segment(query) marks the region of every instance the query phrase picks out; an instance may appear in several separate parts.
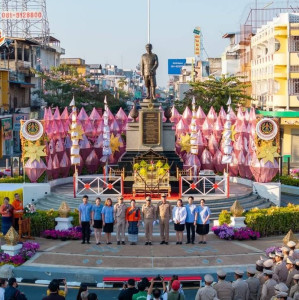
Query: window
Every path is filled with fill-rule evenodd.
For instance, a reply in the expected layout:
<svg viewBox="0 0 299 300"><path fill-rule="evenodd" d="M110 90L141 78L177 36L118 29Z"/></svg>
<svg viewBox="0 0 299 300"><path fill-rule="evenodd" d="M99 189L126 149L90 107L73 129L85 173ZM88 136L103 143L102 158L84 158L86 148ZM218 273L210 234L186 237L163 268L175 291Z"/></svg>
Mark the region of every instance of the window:
<svg viewBox="0 0 299 300"><path fill-rule="evenodd" d="M292 79L291 82L291 94L294 95L299 95L299 79Z"/></svg>
<svg viewBox="0 0 299 300"><path fill-rule="evenodd" d="M291 41L291 43L290 48L291 52L299 52L299 36L292 36Z"/></svg>
<svg viewBox="0 0 299 300"><path fill-rule="evenodd" d="M280 47L280 43L276 38L275 40L275 52L279 51Z"/></svg>

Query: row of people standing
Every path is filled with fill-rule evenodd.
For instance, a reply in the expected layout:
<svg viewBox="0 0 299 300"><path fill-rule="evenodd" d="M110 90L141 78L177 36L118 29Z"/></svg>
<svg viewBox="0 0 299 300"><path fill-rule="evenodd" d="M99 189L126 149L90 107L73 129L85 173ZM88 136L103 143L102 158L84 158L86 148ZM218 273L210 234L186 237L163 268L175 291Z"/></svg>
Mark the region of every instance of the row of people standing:
<svg viewBox="0 0 299 300"><path fill-rule="evenodd" d="M90 244L90 226L93 226L95 234L96 245L101 244L100 240L102 231L106 234L106 244L112 244L111 239L111 235L115 224L117 229L117 244L120 245L122 238L122 244L125 245L125 232L126 224L128 224L128 233L129 235L128 240L133 245L137 243L138 239L138 229L141 218L141 214L140 209L136 206L134 198L131 201L131 206L127 208L123 201L123 197L119 198L119 202L113 207L111 198L106 199L104 206L101 203L101 199L97 197L95 205L88 203L88 196L85 195L79 207L79 218L82 229L82 244Z"/></svg>
<svg viewBox="0 0 299 300"><path fill-rule="evenodd" d="M205 200L201 198L200 206L195 206L193 196L188 197L188 203L185 208L181 199L177 200L177 205L173 209L171 204L167 200L167 196L162 194L160 203L156 206L152 204L150 196L146 197L146 202L141 209L137 207L134 199L132 199L129 208L124 202L123 196L118 198L118 202L113 207L111 198L107 198L104 207L101 203L101 199L97 197L95 205L88 204L88 196L83 196L83 202L79 207L79 218L82 229L82 244L90 243L90 224L94 228L96 243L99 246L102 229L106 235L106 244L111 244L111 235L115 225L117 244L125 245L125 232L127 224L128 226L128 241L134 246L137 242L140 223L143 218L145 230L145 245L152 245L153 237L153 227L156 221L159 223L160 229L161 244L168 245L169 239L169 223L171 218L173 220L176 233L177 244L182 244L185 227L187 232L187 240L186 244L195 243L195 225L196 227L196 233L201 236L199 243L206 244L206 237L209 231L210 215L211 213L209 207L205 206Z"/></svg>

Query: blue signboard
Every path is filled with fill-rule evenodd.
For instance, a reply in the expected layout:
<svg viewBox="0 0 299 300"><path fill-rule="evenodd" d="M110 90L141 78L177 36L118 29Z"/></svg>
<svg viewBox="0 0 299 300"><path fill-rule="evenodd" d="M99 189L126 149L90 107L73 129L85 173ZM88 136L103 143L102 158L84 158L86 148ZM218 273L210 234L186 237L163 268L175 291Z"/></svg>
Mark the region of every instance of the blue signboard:
<svg viewBox="0 0 299 300"><path fill-rule="evenodd" d="M168 59L168 75L180 75L181 73L181 69L186 63L186 59Z"/></svg>

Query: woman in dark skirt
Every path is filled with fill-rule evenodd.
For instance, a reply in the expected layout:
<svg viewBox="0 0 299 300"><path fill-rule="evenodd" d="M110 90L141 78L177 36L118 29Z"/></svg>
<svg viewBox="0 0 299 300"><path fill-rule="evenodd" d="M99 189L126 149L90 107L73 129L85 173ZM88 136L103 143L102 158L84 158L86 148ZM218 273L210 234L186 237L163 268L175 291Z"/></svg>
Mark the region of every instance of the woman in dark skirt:
<svg viewBox="0 0 299 300"><path fill-rule="evenodd" d="M186 208L184 206L183 208L183 203L181 199L180 198L177 202L177 206L173 208L172 215L174 224L174 228L176 232L176 240L177 240L176 244L182 244L183 237L183 233L185 228L185 222L187 214Z"/></svg>
<svg viewBox="0 0 299 300"><path fill-rule="evenodd" d="M105 202L105 205L102 210L103 232L104 231L106 235L106 244L112 244L111 239L111 233L113 232L114 218L114 212L111 198L107 198Z"/></svg>
<svg viewBox="0 0 299 300"><path fill-rule="evenodd" d="M126 220L128 223L128 240L130 243L130 245L136 245L138 241L139 224L141 217L141 212L139 207L136 207L136 203L134 199L132 199L131 202L131 207L128 207L126 211Z"/></svg>
<svg viewBox="0 0 299 300"><path fill-rule="evenodd" d="M195 213L195 218L194 225L197 225L196 230L196 232L199 236L200 234L201 240L198 242L201 244L206 244L207 235L209 232L209 228L210 220L209 220L211 213L210 208L207 206L205 206L205 201L206 200L202 199L200 201L200 206L197 207Z"/></svg>
<svg viewBox="0 0 299 300"><path fill-rule="evenodd" d="M101 200L98 196L98 198L96 198L95 205L93 205L92 212L92 219L95 236L96 244L98 245L102 243L100 243L102 228L102 213L103 205L101 204Z"/></svg>

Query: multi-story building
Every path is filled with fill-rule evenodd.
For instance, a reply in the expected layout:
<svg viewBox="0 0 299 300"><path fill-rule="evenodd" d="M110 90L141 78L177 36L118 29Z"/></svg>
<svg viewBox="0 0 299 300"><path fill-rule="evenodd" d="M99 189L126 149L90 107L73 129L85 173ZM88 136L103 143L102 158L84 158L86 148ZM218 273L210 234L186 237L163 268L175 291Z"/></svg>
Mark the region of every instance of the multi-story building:
<svg viewBox="0 0 299 300"><path fill-rule="evenodd" d="M90 66L86 64L84 59L80 58L62 58L60 62L61 65L65 65L70 66L76 68L77 71L79 75L86 76L90 75Z"/></svg>
<svg viewBox="0 0 299 300"><path fill-rule="evenodd" d="M90 64L90 83L98 88L99 91L100 89L101 78L103 77L102 67L101 64Z"/></svg>
<svg viewBox="0 0 299 300"><path fill-rule="evenodd" d="M240 45L237 41L238 34L236 33L227 33L223 35L223 38L229 39L230 40L230 44L225 49L221 57L222 69L222 74L227 76L234 75L240 73Z"/></svg>
<svg viewBox="0 0 299 300"><path fill-rule="evenodd" d="M3 155L10 155L14 152L20 152L19 125L20 119L27 118L32 111L32 108L39 108L44 103L34 91L42 88L42 78L36 74L31 70L43 71L47 71L53 66L59 65L60 61L60 55L64 53L64 49L60 48L59 41L51 36L48 46L40 44L38 40L8 37L6 45L0 49L0 86L1 90L0 111L1 126L0 141L0 158Z"/></svg>
<svg viewBox="0 0 299 300"><path fill-rule="evenodd" d="M283 136L282 143L282 154L285 161L289 156L293 164L299 164L299 55L299 13L283 13L258 29L255 36L251 38L252 56L251 66L252 86L252 96L255 100L254 102L260 110L258 112L266 116L279 117Z"/></svg>

